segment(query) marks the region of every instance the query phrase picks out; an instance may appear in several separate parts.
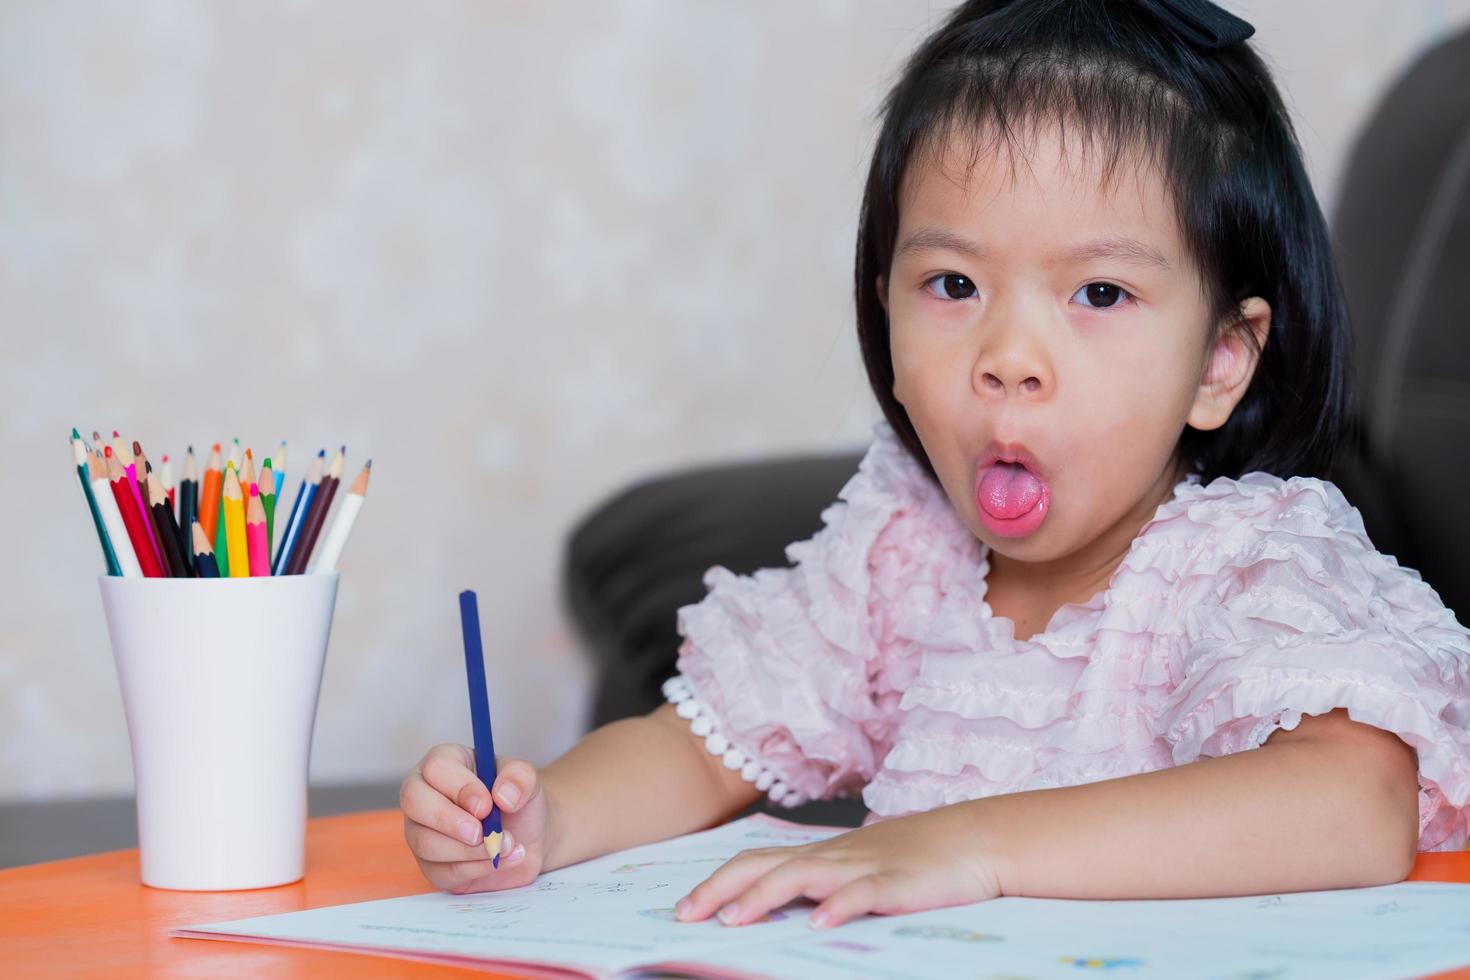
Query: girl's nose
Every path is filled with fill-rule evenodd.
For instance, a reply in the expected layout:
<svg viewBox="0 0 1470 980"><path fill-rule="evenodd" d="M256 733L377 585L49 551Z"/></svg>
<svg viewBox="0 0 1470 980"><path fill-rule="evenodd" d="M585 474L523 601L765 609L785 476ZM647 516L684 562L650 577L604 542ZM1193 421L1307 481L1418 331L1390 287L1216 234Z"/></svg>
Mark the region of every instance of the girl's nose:
<svg viewBox="0 0 1470 980"><path fill-rule="evenodd" d="M1050 397L1054 383L1049 361L1038 339L1021 330L1003 330L987 338L975 361L973 371L973 385L977 394L985 398L1001 398L1020 397L1038 399Z"/></svg>

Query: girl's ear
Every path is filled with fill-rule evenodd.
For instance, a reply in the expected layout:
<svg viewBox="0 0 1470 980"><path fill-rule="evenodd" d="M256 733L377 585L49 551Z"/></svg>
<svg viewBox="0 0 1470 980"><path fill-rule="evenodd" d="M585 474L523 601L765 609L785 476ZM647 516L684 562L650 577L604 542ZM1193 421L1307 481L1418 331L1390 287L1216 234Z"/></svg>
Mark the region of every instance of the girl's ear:
<svg viewBox="0 0 1470 980"><path fill-rule="evenodd" d="M1207 354L1199 387L1186 422L1191 428L1204 431L1217 429L1223 426L1248 388L1269 334L1271 311L1269 304L1261 297L1251 297L1240 303L1240 320L1223 326Z"/></svg>

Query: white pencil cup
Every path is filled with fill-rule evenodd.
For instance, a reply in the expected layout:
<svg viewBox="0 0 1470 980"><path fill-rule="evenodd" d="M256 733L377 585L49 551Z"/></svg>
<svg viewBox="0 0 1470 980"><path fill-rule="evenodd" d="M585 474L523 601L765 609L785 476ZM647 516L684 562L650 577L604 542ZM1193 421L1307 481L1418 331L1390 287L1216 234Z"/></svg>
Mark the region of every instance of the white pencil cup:
<svg viewBox="0 0 1470 980"><path fill-rule="evenodd" d="M338 573L237 579L177 579L100 577L102 595L131 742L143 884L181 890L227 890L271 887L303 878L310 746L339 577Z"/></svg>

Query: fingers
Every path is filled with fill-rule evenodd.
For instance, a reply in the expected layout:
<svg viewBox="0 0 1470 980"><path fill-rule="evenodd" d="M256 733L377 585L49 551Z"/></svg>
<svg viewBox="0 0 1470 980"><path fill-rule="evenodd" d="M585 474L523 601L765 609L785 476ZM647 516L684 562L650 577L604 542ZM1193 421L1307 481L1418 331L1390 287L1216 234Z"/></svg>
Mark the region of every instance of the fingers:
<svg viewBox="0 0 1470 980"><path fill-rule="evenodd" d="M418 825L471 848L476 847L482 843L482 831L479 816L454 803L440 790L431 785L417 769L400 786L400 806L405 816L406 826ZM415 845L411 838L410 845Z"/></svg>
<svg viewBox="0 0 1470 980"><path fill-rule="evenodd" d="M447 799L457 804L471 817L482 818L489 812L489 791L475 774L473 752L463 745L447 743L436 746L427 753L417 770L426 784Z"/></svg>
<svg viewBox="0 0 1470 980"><path fill-rule="evenodd" d="M740 925L759 920L771 910L782 907L796 898L804 897L820 900L829 897L861 872L850 864L819 857L799 857L782 863L763 874L741 893L733 896L718 911L719 920L726 925Z"/></svg>
<svg viewBox="0 0 1470 980"><path fill-rule="evenodd" d="M490 860L451 862L422 868L426 876L435 885L443 890L461 894L473 891L496 890L518 886L527 883L518 876L514 877L507 874L508 859L502 859L500 869L496 869Z"/></svg>
<svg viewBox="0 0 1470 980"><path fill-rule="evenodd" d="M445 860L426 859L420 851L434 852L431 847L414 846L415 857L426 879L438 889L455 892L493 890L512 887L527 883L535 877L534 873L529 874L519 873L526 860L526 848L507 833L498 869L481 849L468 848L469 860L457 857ZM425 834L434 835L433 831L423 830Z"/></svg>
<svg viewBox="0 0 1470 980"><path fill-rule="evenodd" d="M496 803L506 812L513 813L523 809L539 791L540 786L536 771L530 764L522 760L513 759L506 762L499 767L493 790Z"/></svg>
<svg viewBox="0 0 1470 980"><path fill-rule="evenodd" d="M829 929L833 926L839 926L852 918L872 912L899 911L882 905L885 891L882 874L864 874L832 892L824 902L811 910L811 929Z"/></svg>
<svg viewBox="0 0 1470 980"><path fill-rule="evenodd" d="M702 921L745 890L756 880L774 866L793 857L800 848L766 848L742 852L724 864L675 905L675 917L682 921Z"/></svg>
<svg viewBox="0 0 1470 980"><path fill-rule="evenodd" d="M484 860L494 856L487 853L488 842L483 839L472 845L461 839L444 834L432 827L417 823L405 816L405 838L413 855L422 860L437 863ZM507 832L502 835L499 849L503 864L516 843ZM477 831L481 826L476 822Z"/></svg>

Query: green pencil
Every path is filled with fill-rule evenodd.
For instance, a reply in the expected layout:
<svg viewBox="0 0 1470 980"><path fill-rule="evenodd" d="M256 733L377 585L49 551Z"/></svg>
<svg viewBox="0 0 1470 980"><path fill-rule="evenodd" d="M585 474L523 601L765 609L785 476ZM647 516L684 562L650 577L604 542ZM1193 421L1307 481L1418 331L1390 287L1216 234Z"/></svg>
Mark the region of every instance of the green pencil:
<svg viewBox="0 0 1470 980"><path fill-rule="evenodd" d="M223 499L223 495L221 492L218 508L214 547L214 552L220 577L229 577L229 571ZM235 467L231 460L226 465L226 471Z"/></svg>
<svg viewBox="0 0 1470 980"><path fill-rule="evenodd" d="M77 429L74 427L72 433L72 443L78 476L98 534L109 576L121 576L122 573L93 492L89 478L86 449Z"/></svg>
<svg viewBox="0 0 1470 980"><path fill-rule="evenodd" d="M273 518L276 498L275 493L276 480L273 469L271 457L263 460L263 467L258 479L259 495L266 517L267 543L267 555L273 554Z"/></svg>

